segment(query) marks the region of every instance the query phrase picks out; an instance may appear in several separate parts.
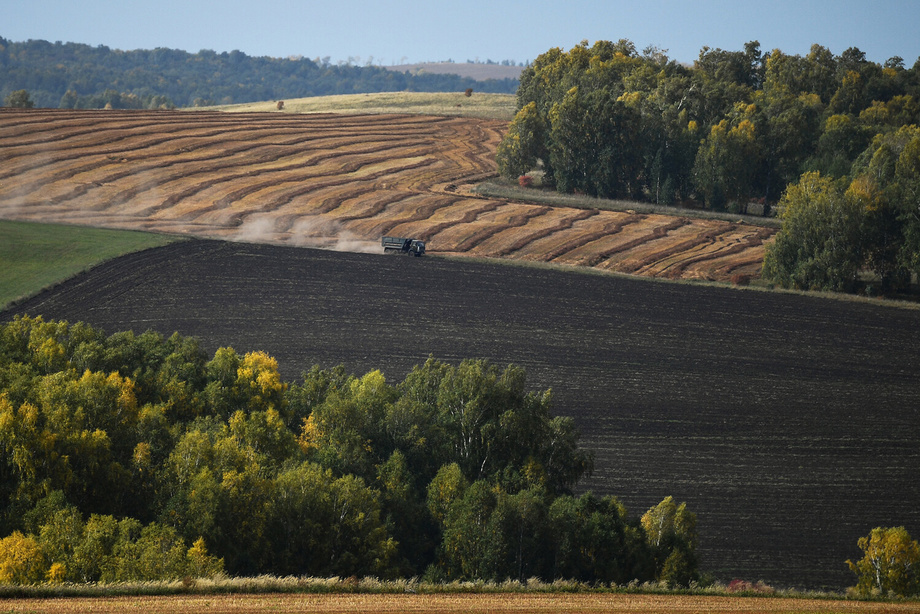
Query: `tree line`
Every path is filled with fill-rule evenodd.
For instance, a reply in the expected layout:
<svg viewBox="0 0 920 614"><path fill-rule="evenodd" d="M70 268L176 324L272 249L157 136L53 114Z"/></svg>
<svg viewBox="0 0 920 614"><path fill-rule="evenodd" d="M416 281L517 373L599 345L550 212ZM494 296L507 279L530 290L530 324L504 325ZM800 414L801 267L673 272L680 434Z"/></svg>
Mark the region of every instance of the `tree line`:
<svg viewBox="0 0 920 614"><path fill-rule="evenodd" d="M910 68L897 56L880 65L868 60L858 48L851 48L838 55L817 44L804 56L762 51L757 40L746 44L743 51L704 48L692 66L681 65L654 47L639 53L630 41L582 43L567 52L552 48L523 70L517 95L518 112L496 154L500 173L511 180L539 169L543 185L560 191L736 212L781 213L783 228L767 256L763 276L776 283L790 287L857 290L860 271L874 272L879 291L903 289L920 267L920 59Z"/></svg>
<svg viewBox="0 0 920 614"><path fill-rule="evenodd" d="M484 360L465 360L456 367L431 358L393 385L378 370L356 377L340 367L309 369L297 383L282 382L275 359L259 351L241 355L227 347L205 355L194 338L122 331L108 336L86 324L18 317L0 327L0 537L0 582L92 582L205 576L217 573L329 576L423 577L427 580L561 578L597 583L660 581L682 586L698 579L696 515L670 497L635 519L616 498L573 493L579 479L592 469L592 455L580 447L572 419L551 414L552 392L527 390L525 371L513 365L502 369Z"/></svg>
<svg viewBox="0 0 920 614"><path fill-rule="evenodd" d="M0 37L0 101L18 90L26 90L35 106L55 108L104 108L107 104L114 108L161 108L202 106L339 94L403 91L435 92L475 90L492 93L513 93L519 83L514 79L479 81L454 75L401 73L376 66L358 66L350 64L332 64L326 59L253 57L237 50L219 53L204 49L196 53L164 48L124 51L107 47L36 40L13 42Z"/></svg>

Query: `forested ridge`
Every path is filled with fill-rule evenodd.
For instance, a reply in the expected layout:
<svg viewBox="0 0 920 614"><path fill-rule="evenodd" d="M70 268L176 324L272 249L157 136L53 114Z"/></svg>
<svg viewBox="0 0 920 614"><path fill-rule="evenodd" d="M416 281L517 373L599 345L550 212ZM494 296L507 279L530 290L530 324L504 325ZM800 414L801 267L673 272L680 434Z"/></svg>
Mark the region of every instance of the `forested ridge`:
<svg viewBox="0 0 920 614"><path fill-rule="evenodd" d="M14 42L0 38L0 101L14 92L25 90L35 106L54 108L104 108L107 104L114 108L166 108L238 103L325 95L404 91L434 92L474 90L495 93L513 93L518 83L515 79L479 81L454 75L401 73L380 67L330 63L328 59L253 57L237 50L219 53L212 50L202 50L196 53L164 48L124 51L107 47L36 40Z"/></svg>
<svg viewBox="0 0 920 614"><path fill-rule="evenodd" d="M920 269L920 60L908 68L901 57L893 57L880 66L855 47L836 55L816 44L805 57L776 50L764 53L756 40L740 51L704 48L692 66L681 65L654 47L639 53L630 41L583 43L566 52L551 48L523 71L517 96L519 110L497 152L500 173L513 180L539 169L543 185L560 191L763 215L778 211L784 226L767 255L763 276L780 285L803 288L880 291L903 290ZM869 287L858 284L862 271L875 275Z"/></svg>
<svg viewBox="0 0 920 614"><path fill-rule="evenodd" d="M122 332L108 336L86 325L19 317L0 327L0 486L4 503L0 523L0 582L80 582L255 574L499 579L570 578L591 582L661 581L683 586L696 578L696 516L668 497L637 520L614 497L574 496L571 489L592 467L592 456L580 448L572 419L551 415L551 391L527 391L525 371L512 365L502 369L484 360L466 360L455 367L430 358L394 386L377 370L358 377L338 368L308 370L297 383L282 382L275 359L259 351L240 355L227 346L206 357L194 338Z"/></svg>

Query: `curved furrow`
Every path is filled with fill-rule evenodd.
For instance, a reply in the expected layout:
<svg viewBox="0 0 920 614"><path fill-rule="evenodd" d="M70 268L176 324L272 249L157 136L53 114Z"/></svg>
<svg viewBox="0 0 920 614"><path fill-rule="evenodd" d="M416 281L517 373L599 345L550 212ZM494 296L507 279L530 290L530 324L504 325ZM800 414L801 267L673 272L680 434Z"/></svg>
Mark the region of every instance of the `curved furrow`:
<svg viewBox="0 0 920 614"><path fill-rule="evenodd" d="M690 239L668 243L664 248L651 251L633 259L629 262L620 262L616 269L622 272L635 273L640 270L649 270L675 254L710 243L718 236L733 231L733 226L728 223L724 223L699 233L695 233Z"/></svg>
<svg viewBox="0 0 920 614"><path fill-rule="evenodd" d="M495 210L504 203L500 201L490 200L476 201L472 208L464 213L461 217L435 224L429 227L427 234L429 241L435 241L437 236L458 226L471 223L484 214ZM440 249L438 251L458 251L453 247ZM469 203L469 199L458 199L457 203ZM445 245L455 245L448 241ZM449 215L450 209L443 212Z"/></svg>
<svg viewBox="0 0 920 614"><path fill-rule="evenodd" d="M676 218L659 226L654 227L651 232L602 251L598 253L595 257L585 263L588 266L596 267L605 261L617 254L624 253L634 249L641 245L664 238L668 233L691 224L691 221L687 218ZM627 224L624 224L616 231L618 232Z"/></svg>
<svg viewBox="0 0 920 614"><path fill-rule="evenodd" d="M556 260L577 249L592 242L610 235L620 232L624 226L635 223L645 218L645 216L640 214L624 214L607 221L603 222L600 229L592 231L588 231L567 241L551 250L547 251L542 259L548 262Z"/></svg>
<svg viewBox="0 0 920 614"><path fill-rule="evenodd" d="M300 163L269 169L256 169L223 177L225 181L229 182L241 179L262 178L269 174L275 176L261 181L250 182L246 185L215 201L216 206L225 206L280 182L305 181L306 175L301 174L304 165ZM384 151L391 152L394 148L391 143L377 147L366 147L359 151L332 151L326 156L315 162L324 162L337 158L348 156L359 156L359 158L345 162L339 169L338 175L353 175L362 169L380 164L381 159L375 158L367 159L370 155ZM405 155L397 157L390 156L385 160L396 159L417 158L420 153L410 142L404 146ZM393 172L397 172L415 168L415 164L401 164L394 162L391 167ZM291 172L299 171L294 178L289 177Z"/></svg>
<svg viewBox="0 0 920 614"><path fill-rule="evenodd" d="M325 179L296 187L275 195L272 199L264 201L256 208L261 211L275 211L296 198L310 194L316 199L316 192L323 190L330 191L340 190L345 187L345 194L350 194L353 190L354 178L348 176L330 175L319 175ZM208 187L221 183L222 178L215 178L210 186L198 184L195 189L172 194L160 204L152 208L168 212L183 199L188 198ZM193 213L184 214L184 219L198 219L205 215L229 210L227 206L222 207L217 205L211 200L195 208ZM339 195L336 199L327 197L327 201L320 209L333 209L339 205L343 196ZM383 171L379 173L369 175L365 180L372 181L388 175L389 171ZM429 164L431 160L422 160L414 164L404 166L407 168ZM294 178L286 177L284 183L304 183ZM240 203L245 210L246 204ZM237 218L233 213L231 219Z"/></svg>
<svg viewBox="0 0 920 614"><path fill-rule="evenodd" d="M389 233L426 239L432 252L544 260L652 275L727 279L737 270L756 276L771 230L750 231L730 224L732 231L685 219L517 204L466 193L465 185L497 175L494 153L509 122L415 115L337 114L294 115L267 113L72 111L48 110L21 112L0 109L0 210L8 217L187 233L230 239L310 244L314 237L333 242L338 233L374 241Z"/></svg>
<svg viewBox="0 0 920 614"><path fill-rule="evenodd" d="M466 141L470 147L464 158L466 162L477 168L487 169L494 173L497 173L497 164L494 158L494 153L503 136L504 130L497 127L489 131L491 135L489 138L485 138L485 131L482 126L476 126L476 132L479 138L474 135L469 135ZM506 129L507 124L503 125Z"/></svg>
<svg viewBox="0 0 920 614"><path fill-rule="evenodd" d="M363 229L368 236L374 236L370 229L378 231L377 237L384 235L392 235L416 237L426 242L428 251L439 251L436 244L431 243L434 232L438 231L440 222L434 222L438 218L449 217L465 204L470 204L468 199L453 197L448 195L438 196L416 192L405 192L405 198L392 204L387 210L375 218L368 218L364 220L355 220L352 225ZM393 224L381 225L379 219L384 216L392 216Z"/></svg>
<svg viewBox="0 0 920 614"><path fill-rule="evenodd" d="M372 187L367 190L350 196L347 200L354 201L360 201L365 209L361 214L354 213L345 215L341 214L335 215L336 219L344 223L365 219L378 216L391 208L392 204L405 202L407 195L403 193L392 191L384 196L371 199L362 199L361 197L367 194L376 192L375 188ZM330 214L342 208L346 204L344 200L336 209L330 210ZM409 219L414 222L414 217Z"/></svg>
<svg viewBox="0 0 920 614"><path fill-rule="evenodd" d="M775 231L767 228L762 228L750 235L736 241L718 250L688 257L681 260L671 271L670 277L705 276L710 279L729 277L736 269L747 267L754 262L762 264L766 241L774 236Z"/></svg>
<svg viewBox="0 0 920 614"><path fill-rule="evenodd" d="M444 156L460 167L469 167L494 166L494 161L491 160L491 150L488 143L481 138L476 138L476 133L482 134L482 131L473 129L472 134L468 125L453 125L450 133L444 141L453 145L444 149ZM457 143L462 147L456 147Z"/></svg>
<svg viewBox="0 0 920 614"><path fill-rule="evenodd" d="M128 146L121 149L95 150L53 156L49 159L42 155L31 154L30 163L23 165L11 164L8 170L0 174L0 178L16 175L21 177L25 173L38 169L53 173L49 176L43 174L30 182L29 187L68 179L76 175L94 170L103 165L121 165L142 160L139 167L133 164L127 172L134 173L182 163L207 161L215 156L176 159L176 155L185 154L200 148L214 147L213 142L203 142L200 146L186 146L155 153L136 146ZM151 144L154 146L166 143L176 143L174 138L162 138ZM230 155L250 148L244 145L229 149ZM66 165L56 170L51 165L60 165L77 160L77 166ZM118 176L99 178L98 183L113 181ZM222 152L227 156L228 149L224 148ZM158 161L165 157L165 162ZM217 132L214 136L221 134Z"/></svg>
<svg viewBox="0 0 920 614"><path fill-rule="evenodd" d="M225 142L258 142L270 137L289 137L278 145L296 145L323 139L339 139L352 137L357 141L367 142L370 134L366 131L350 133L344 130L328 128L328 134L304 134L302 125L277 126L268 132L264 127L242 126L237 125L230 128L210 122L178 124L170 131L170 124L150 123L150 127L156 129L148 133L138 134L138 130L130 124L114 126L92 127L84 133L94 137L91 142L83 144L73 144L46 152L30 166L17 165L14 169L4 165L6 170L0 169L0 177L6 177L55 162L84 158L91 153L122 158L127 154L136 154L138 149L144 149L143 155L146 161L159 156L174 156L177 152L186 153L205 147L213 146L212 138L236 136L241 138L221 138ZM394 136L392 130L381 131L374 141L396 139L404 140L411 138L412 134ZM11 163L16 157L27 156L34 153L28 150L21 154L11 150L7 161ZM178 145L160 153L152 153L153 148L163 144ZM129 142L122 146L113 147L118 143L130 139L141 139L140 143ZM186 141L200 141L200 143L177 143L177 138ZM244 151L246 147L239 144L234 150ZM47 146L47 142L43 141L37 145ZM91 165L80 170L91 170ZM20 142L17 147L27 145ZM164 132L170 136L162 136Z"/></svg>
<svg viewBox="0 0 920 614"><path fill-rule="evenodd" d="M185 123L162 122L154 121L147 123L130 122L127 118L123 123L114 121L104 122L88 120L75 126L69 131L56 130L49 126L46 130L35 132L41 137L30 141L17 138L17 146L23 147L57 145L64 145L69 150L74 147L93 147L117 140L101 138L107 134L130 131L131 134L144 133L145 129L150 129L150 134L175 134L187 131L189 124ZM219 125L214 122L197 122L192 126L204 129L210 127L214 136L228 131L226 126ZM88 136L88 144L76 144L66 142Z"/></svg>
<svg viewBox="0 0 920 614"><path fill-rule="evenodd" d="M354 178L346 177L336 176L332 179L327 179L318 183L296 188L288 192L282 197L280 197L268 203L268 206L275 208L282 206L295 198L306 196L320 189L332 187L340 187L353 182ZM399 170L402 171L408 171L428 166L435 163L435 160L429 159L422 159L413 163L402 165ZM388 169L377 173L373 173L362 178L364 181L371 182L391 176L395 171Z"/></svg>
<svg viewBox="0 0 920 614"><path fill-rule="evenodd" d="M95 185L109 183L130 174L135 174L141 170L159 167L154 163L144 165L143 169L134 168L129 171L124 171L103 177L92 183L88 183L75 189L72 196L80 196L91 190ZM49 180L60 180L67 177L72 173L83 172L98 167L98 162L94 162L75 169L60 171L51 178L46 177L29 185L19 187L20 192L28 192L47 184ZM248 144L235 147L231 153L235 154L256 147L263 147L263 144ZM168 166L187 163L187 160L175 160L167 163ZM56 201L60 202L69 198L66 194L57 197ZM212 156L206 158L200 157L194 159L195 162L204 162ZM387 133L386 138L392 139L391 133ZM399 139L407 140L403 134ZM228 152L224 151L221 155L226 156ZM193 135L184 135L189 139ZM423 126L427 126L430 122L426 122ZM362 136L366 143L366 135ZM294 140L304 140L302 137Z"/></svg>
<svg viewBox="0 0 920 614"><path fill-rule="evenodd" d="M540 230L531 232L511 242L504 248L495 252L498 257L506 257L511 255L537 240L550 236L561 231L571 229L576 222L586 220L599 214L599 210L595 209L584 209L580 210L575 210L574 214L562 220L556 225L544 228Z"/></svg>
<svg viewBox="0 0 920 614"><path fill-rule="evenodd" d="M742 258L738 258L731 261L724 266L717 269L720 274L717 279L729 278L733 275L738 274L759 275L762 269L763 263L763 255L752 254Z"/></svg>
<svg viewBox="0 0 920 614"><path fill-rule="evenodd" d="M136 215L151 215L162 209L173 205L180 200L221 182L256 177L267 173L299 171L290 181L300 181L315 175L316 172L303 174L306 164L312 163L307 169L335 158L392 150L394 146L390 143L366 148L363 152L344 149L323 151L308 160L301 160L270 171L259 168L253 169L251 160L237 157L239 152L265 146L261 144L246 144L234 149L229 158L216 150L207 155L187 160L175 160L162 165L144 165L143 169L132 167L105 176L92 184L84 184L73 187L69 193L53 197L55 204L83 196L105 184L114 184L121 179L136 179L141 172L163 172L174 167L180 167L171 173L166 181L162 177L154 176L144 181L139 181L108 197L108 202L116 206L126 203L144 192L156 189L164 189L170 183L186 184L190 178L222 171L228 173L182 188L157 205L151 205ZM250 169L241 172L231 173L234 169ZM200 166L209 162L213 164Z"/></svg>
<svg viewBox="0 0 920 614"><path fill-rule="evenodd" d="M392 234L402 234L402 230L396 233L395 228L414 224L425 215L416 204L428 200L427 195L411 194L406 198L389 204L386 209L374 216L355 218L343 223L342 227L353 236L368 240L378 241L381 236ZM412 232L414 238L427 239L422 232ZM338 220L334 216L328 219Z"/></svg>
<svg viewBox="0 0 920 614"><path fill-rule="evenodd" d="M112 164L137 163L124 172L132 174L148 170L168 167L178 164L198 163L229 156L236 156L258 148L277 146L294 146L287 143L276 144L253 141L241 141L229 147L222 142L218 151L211 137L222 136L222 130L211 133L184 135L179 139L173 138L159 138L153 139L143 147L132 145L117 149L108 149L92 152ZM80 151L48 158L44 155L34 156L30 165L14 165L5 173L0 173L0 177L22 174L32 169L46 169L49 165L74 160L85 160L91 153ZM43 176L31 183L41 185L51 181L60 181L81 173L97 169L100 160L96 159L78 165L74 167L68 166L56 171L49 177ZM189 156L183 155L203 149L216 149L205 156ZM152 148L164 144L173 145L167 150L157 151ZM294 145L308 140L312 137L300 137L292 140ZM116 177L105 177L98 179L99 183L112 182ZM323 137L330 141L335 137Z"/></svg>
<svg viewBox="0 0 920 614"><path fill-rule="evenodd" d="M670 263L663 267L658 268L657 276L673 278L678 278L682 276L687 268L692 265L734 255L762 245L763 239L759 232L731 241L726 241L720 246L716 246L719 242L715 236L711 241L700 242L700 248L705 249L704 253L695 253L693 247L674 254Z"/></svg>
<svg viewBox="0 0 920 614"><path fill-rule="evenodd" d="M321 208L316 208L309 217L313 218L319 216L334 218L339 223L345 225L351 222L375 216L383 212L391 205L398 202L404 202L408 196L419 196L417 195L400 193L393 191L385 194L370 188L353 194L346 200L355 201L351 209L366 208L360 215L357 211L346 215L338 214L328 215L348 206L345 202L333 207L328 211L322 211ZM300 220L306 217L302 212L288 211L283 207L271 211L277 220L276 225L280 232L289 231ZM372 198L363 198L370 195Z"/></svg>
<svg viewBox="0 0 920 614"><path fill-rule="evenodd" d="M445 207L451 207L450 203L446 204L423 194L410 193L408 197L390 203L385 210L380 212L376 215L363 218L355 218L346 223L347 228L366 238L376 240L380 237L395 234L402 236L409 235L428 242L432 239L426 228L426 221L430 219L435 211Z"/></svg>
<svg viewBox="0 0 920 614"><path fill-rule="evenodd" d="M471 252L485 241L499 233L510 229L523 227L535 218L541 217L552 211L552 207L542 206L533 206L527 205L525 211L511 215L506 223L485 223L480 229L475 230L456 246L455 250L461 252ZM515 206L520 207L520 205L510 205L506 204L503 206Z"/></svg>

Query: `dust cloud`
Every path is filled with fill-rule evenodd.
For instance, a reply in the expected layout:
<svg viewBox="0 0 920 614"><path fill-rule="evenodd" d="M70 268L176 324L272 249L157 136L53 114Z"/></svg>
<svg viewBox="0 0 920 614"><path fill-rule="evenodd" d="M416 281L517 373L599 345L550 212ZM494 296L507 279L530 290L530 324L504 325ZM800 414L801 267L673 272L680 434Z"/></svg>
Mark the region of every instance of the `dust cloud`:
<svg viewBox="0 0 920 614"><path fill-rule="evenodd" d="M317 217L299 218L288 230L279 231L277 227L277 219L271 216L248 216L232 235L231 240L242 242L287 244L299 247L319 248L336 251L360 253L381 253L380 245L375 241L366 240L345 229L338 220L325 219Z"/></svg>

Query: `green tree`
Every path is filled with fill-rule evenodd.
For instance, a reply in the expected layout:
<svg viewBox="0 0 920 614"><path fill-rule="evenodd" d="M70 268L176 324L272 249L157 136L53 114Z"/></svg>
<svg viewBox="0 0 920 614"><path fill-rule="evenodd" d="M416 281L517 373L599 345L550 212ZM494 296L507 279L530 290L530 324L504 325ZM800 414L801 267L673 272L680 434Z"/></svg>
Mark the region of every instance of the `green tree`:
<svg viewBox="0 0 920 614"><path fill-rule="evenodd" d="M852 116L844 114L836 114L828 116L819 137L816 151L813 157L806 162L806 169L813 171L817 171L826 176L839 177L849 174L853 162L871 141L872 136L861 123Z"/></svg>
<svg viewBox="0 0 920 614"><path fill-rule="evenodd" d="M561 192L578 192L608 198L633 198L639 194L643 150L639 138L641 125L638 117L630 107L619 100L609 88L582 93L578 87L572 89L550 110L550 142L549 156L555 184Z"/></svg>
<svg viewBox="0 0 920 614"><path fill-rule="evenodd" d="M858 545L864 556L856 562L848 560L847 564L857 577L857 590L864 595L875 593L885 595L910 596L920 591L920 545L912 539L904 527L887 528L879 527L872 530L869 535L858 540Z"/></svg>
<svg viewBox="0 0 920 614"><path fill-rule="evenodd" d="M557 497L550 505L548 515L551 531L550 539L553 547L552 578L570 578L593 583L598 582L624 584L634 580L651 580L654 576L654 567L650 552L640 531L628 524L626 508L613 497L598 498L590 492L576 498L568 495Z"/></svg>
<svg viewBox="0 0 920 614"><path fill-rule="evenodd" d="M28 92L23 89L11 92L5 99L5 106L13 108L19 108L30 109L34 107L34 103L31 99Z"/></svg>
<svg viewBox="0 0 920 614"><path fill-rule="evenodd" d="M122 542L116 545L114 554L115 560L114 578L107 578L111 581L128 581L178 579L186 575L187 567L187 550L181 538L173 528L168 526L153 523L144 527L136 541Z"/></svg>
<svg viewBox="0 0 920 614"><path fill-rule="evenodd" d="M668 496L657 505L649 509L641 518L641 524L656 561L656 578L672 585L686 585L697 577L697 564L695 554L698 540L696 515L688 510L685 503L676 504L672 496Z"/></svg>
<svg viewBox="0 0 920 614"><path fill-rule="evenodd" d="M496 160L500 174L504 177L513 179L525 174L537 167L538 161L542 160L549 163L546 147L545 122L538 112L536 102L531 101L521 109L517 113L510 125L507 133L497 148Z"/></svg>
<svg viewBox="0 0 920 614"><path fill-rule="evenodd" d="M814 172L803 174L799 182L788 187L780 203L782 227L774 242L767 247L763 268L763 278L783 286L802 289L849 290L854 288L857 276L864 259L864 248L861 237L864 220L863 204L852 192L848 197L845 182L837 181Z"/></svg>
<svg viewBox="0 0 920 614"><path fill-rule="evenodd" d="M502 576L502 562L506 559L508 550L507 537L500 531L501 515L495 515L500 489L480 480L471 484L460 498L455 500L448 511L443 526L442 559L448 578L493 579Z"/></svg>
<svg viewBox="0 0 920 614"><path fill-rule="evenodd" d="M429 485L427 491L427 503L429 511L436 521L443 526L451 509L457 500L463 497L470 485L457 463L451 463L442 467Z"/></svg>
<svg viewBox="0 0 920 614"><path fill-rule="evenodd" d="M904 242L900 256L901 265L920 277L920 131L915 128L911 137L904 145L899 154L895 169L897 200L900 211L900 219L903 225ZM904 132L911 129L903 128Z"/></svg>
<svg viewBox="0 0 920 614"><path fill-rule="evenodd" d="M694 166L695 185L709 207L721 211L732 204L739 211L758 190L757 179L762 157L755 121L756 105L739 104L734 109L731 118L722 120L711 128L710 133L700 145Z"/></svg>
<svg viewBox="0 0 920 614"><path fill-rule="evenodd" d="M384 441L381 430L385 416L398 395L397 391L386 383L384 376L380 371L372 371L357 379L352 379L349 384L330 393L322 404L314 408L304 425L300 439L301 446L321 464L332 469L339 475L354 474L370 481L375 477L374 467L389 455L378 446Z"/></svg>

